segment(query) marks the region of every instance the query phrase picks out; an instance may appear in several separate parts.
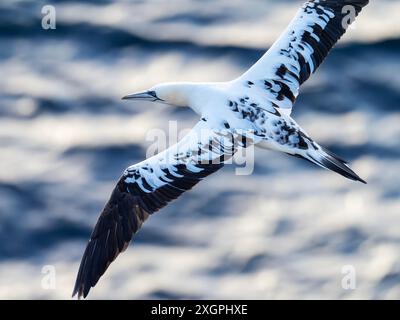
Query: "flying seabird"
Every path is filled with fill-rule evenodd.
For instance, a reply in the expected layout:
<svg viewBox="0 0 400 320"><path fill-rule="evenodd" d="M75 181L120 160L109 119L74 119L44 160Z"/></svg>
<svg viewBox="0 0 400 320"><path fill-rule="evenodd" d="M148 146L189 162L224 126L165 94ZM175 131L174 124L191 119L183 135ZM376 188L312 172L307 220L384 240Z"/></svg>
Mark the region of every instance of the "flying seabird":
<svg viewBox="0 0 400 320"><path fill-rule="evenodd" d="M117 183L95 226L82 258L72 296L86 297L118 254L126 249L133 236L148 217L191 188L204 178L222 168L225 162L230 159L238 148L253 144L305 159L324 168L334 171L349 179L365 183L341 158L317 144L290 116L292 108L298 95L300 86L317 69L333 46L345 32L349 22L349 15L353 10L353 19L369 1L367 0L309 0L300 9L285 31L266 53L245 73L233 81L216 83L166 83L157 85L144 92L127 95L122 99L142 100L158 102L176 106L190 106L201 118L188 135L175 145L152 157L127 168Z"/></svg>

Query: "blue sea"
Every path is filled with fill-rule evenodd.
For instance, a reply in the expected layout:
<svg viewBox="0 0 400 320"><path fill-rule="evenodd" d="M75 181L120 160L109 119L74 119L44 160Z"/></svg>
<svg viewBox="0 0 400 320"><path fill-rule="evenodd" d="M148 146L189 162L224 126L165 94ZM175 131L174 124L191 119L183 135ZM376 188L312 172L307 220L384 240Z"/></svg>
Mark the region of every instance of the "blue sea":
<svg viewBox="0 0 400 320"><path fill-rule="evenodd" d="M179 130L191 128L199 119L191 110L150 103L137 104L121 100L122 96L165 81L227 81L239 76L258 59L286 27L302 1L262 0L134 0L68 1L2 0L0 7L0 299L70 299L80 260L93 227L118 178L127 166L143 160L150 144L148 133L156 128L168 131L171 121L177 121ZM228 166L207 179L169 206L150 217L127 250L110 267L88 297L94 299L396 299L400 299L400 25L398 21L400 1L381 0L371 2L312 78L303 86L292 115L313 139L349 161L351 166L368 184L356 183L299 159L264 150L256 150L254 172L250 175L235 175L234 167ZM55 9L55 29L43 29L42 22L49 4Z"/></svg>

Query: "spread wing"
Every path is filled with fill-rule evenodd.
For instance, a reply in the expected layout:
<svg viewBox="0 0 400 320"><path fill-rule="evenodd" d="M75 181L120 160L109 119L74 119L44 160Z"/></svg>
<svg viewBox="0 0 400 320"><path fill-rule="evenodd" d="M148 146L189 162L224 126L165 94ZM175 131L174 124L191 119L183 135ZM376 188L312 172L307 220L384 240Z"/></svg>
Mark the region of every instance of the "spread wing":
<svg viewBox="0 0 400 320"><path fill-rule="evenodd" d="M96 283L119 253L126 249L133 235L137 232L148 217L191 188L201 180L221 168L225 162L233 156L240 142L234 133L225 129L221 130L210 129L206 122L202 120L179 143L144 161L127 168L112 193L95 226L82 258L77 277L73 295L86 297L89 291Z"/></svg>
<svg viewBox="0 0 400 320"><path fill-rule="evenodd" d="M345 32L347 28L364 6L368 5L368 0L308 0L302 7L281 36L256 64L239 78L247 87L255 86L262 89L271 101L289 115L293 105L298 95L300 85L309 78L322 62L334 45Z"/></svg>

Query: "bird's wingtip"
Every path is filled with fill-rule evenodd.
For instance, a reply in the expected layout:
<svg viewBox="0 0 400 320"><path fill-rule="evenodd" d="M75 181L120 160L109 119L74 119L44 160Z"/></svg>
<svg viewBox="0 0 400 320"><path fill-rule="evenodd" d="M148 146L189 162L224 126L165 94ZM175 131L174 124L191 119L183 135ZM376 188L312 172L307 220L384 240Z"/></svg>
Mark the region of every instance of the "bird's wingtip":
<svg viewBox="0 0 400 320"><path fill-rule="evenodd" d="M313 154L309 153L304 157L303 155L302 157L321 166L325 168L333 171L349 179L354 181L358 181L364 184L368 183L360 177L348 166L347 161L338 156L332 152L320 146Z"/></svg>
<svg viewBox="0 0 400 320"><path fill-rule="evenodd" d="M85 294L81 288L78 290L74 290L71 296L73 298L75 298L75 295L77 300L81 300L82 298L85 299L87 295L87 293Z"/></svg>
<svg viewBox="0 0 400 320"><path fill-rule="evenodd" d="M358 181L366 185L368 184L366 181L359 177L357 178L359 178Z"/></svg>
<svg viewBox="0 0 400 320"><path fill-rule="evenodd" d="M77 279L71 296L73 298L75 298L76 295L77 300L81 300L82 298L86 298L91 288L90 285L88 289L85 288L85 284L79 281L79 279Z"/></svg>
<svg viewBox="0 0 400 320"><path fill-rule="evenodd" d="M75 298L76 295L77 297L78 301L79 300L81 295L80 292L80 290L78 290L78 286L76 284L75 286L72 293L71 298Z"/></svg>

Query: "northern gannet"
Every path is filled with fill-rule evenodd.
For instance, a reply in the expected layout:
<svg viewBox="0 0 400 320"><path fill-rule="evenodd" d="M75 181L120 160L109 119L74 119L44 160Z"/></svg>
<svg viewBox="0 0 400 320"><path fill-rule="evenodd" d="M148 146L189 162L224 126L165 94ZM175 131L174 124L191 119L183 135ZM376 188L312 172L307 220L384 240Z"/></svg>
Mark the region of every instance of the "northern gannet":
<svg viewBox="0 0 400 320"><path fill-rule="evenodd" d="M216 83L166 83L157 85L143 92L126 95L123 99L155 101L175 106L187 106L193 109L201 118L188 135L175 145L152 157L129 167L124 171L102 212L93 231L82 258L73 293L85 298L118 254L126 249L133 236L148 217L191 188L201 180L220 169L239 147L246 147L247 142L308 160L322 167L336 172L347 178L365 183L356 173L352 171L344 160L317 144L309 136L290 116L291 111L299 92L300 85L307 80L322 62L332 47L344 33L350 21L348 15L353 9L354 17L368 4L368 0L309 0L302 7L284 32L272 46L249 70L233 81Z"/></svg>

